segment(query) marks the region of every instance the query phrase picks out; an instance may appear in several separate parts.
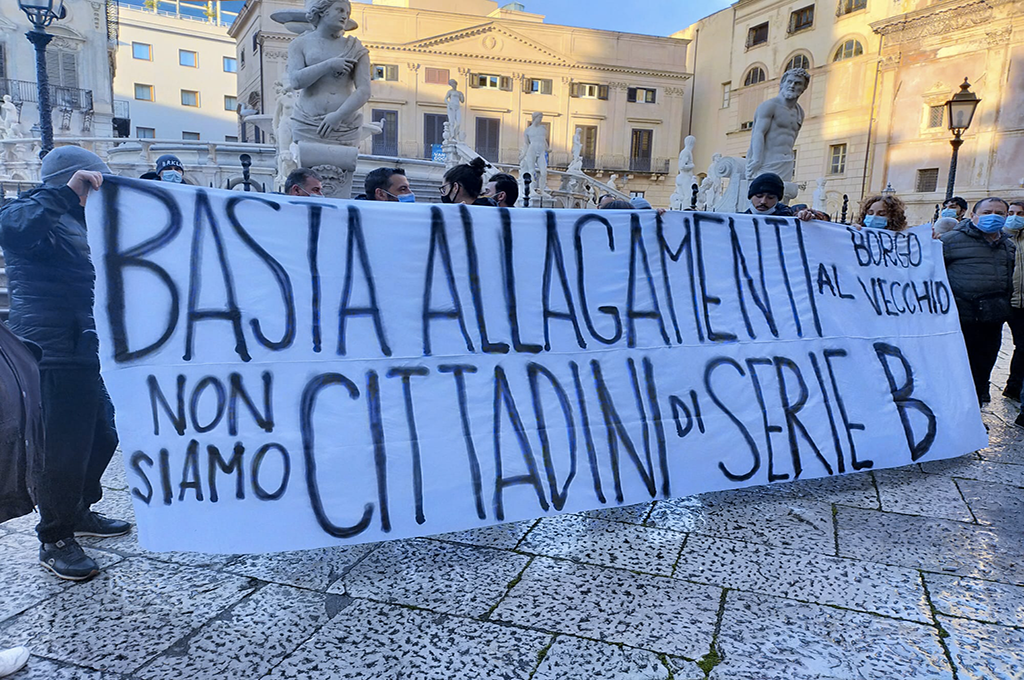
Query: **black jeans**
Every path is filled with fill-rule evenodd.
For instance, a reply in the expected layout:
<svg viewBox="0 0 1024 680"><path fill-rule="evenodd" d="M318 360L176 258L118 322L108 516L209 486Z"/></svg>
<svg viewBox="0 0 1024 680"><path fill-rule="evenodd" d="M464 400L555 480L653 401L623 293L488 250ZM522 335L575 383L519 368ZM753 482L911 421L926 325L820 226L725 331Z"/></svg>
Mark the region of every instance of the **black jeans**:
<svg viewBox="0 0 1024 680"><path fill-rule="evenodd" d="M45 442L45 451L36 486L36 497L41 519L36 529L40 542L50 543L73 536L76 518L102 497L100 480L118 444L114 421L114 410L97 368L62 367L40 369L40 375Z"/></svg>
<svg viewBox="0 0 1024 680"><path fill-rule="evenodd" d="M1010 365L1009 376L1006 383L1006 390L1018 395L1024 387L1024 309L1018 308L1012 308L1010 318L1008 322L1012 335L1014 345L1014 349Z"/></svg>
<svg viewBox="0 0 1024 680"><path fill-rule="evenodd" d="M998 356L1002 338L1002 322L967 322L961 321L961 326L975 387L979 401L988 397L990 375Z"/></svg>

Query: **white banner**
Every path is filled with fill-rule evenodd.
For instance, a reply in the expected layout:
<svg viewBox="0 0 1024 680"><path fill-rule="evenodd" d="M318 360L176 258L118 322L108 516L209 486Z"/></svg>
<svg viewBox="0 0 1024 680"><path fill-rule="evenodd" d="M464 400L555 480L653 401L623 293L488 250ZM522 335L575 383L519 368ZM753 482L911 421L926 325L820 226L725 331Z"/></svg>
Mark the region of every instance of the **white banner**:
<svg viewBox="0 0 1024 680"><path fill-rule="evenodd" d="M785 219L707 213L504 209L327 200L214 190L109 177L88 203L89 237L97 273L96 313L103 373L113 400L142 542L147 549L243 552L288 550L416 536L729 488L851 473L959 455L987 445L938 241L926 229L896 233Z"/></svg>

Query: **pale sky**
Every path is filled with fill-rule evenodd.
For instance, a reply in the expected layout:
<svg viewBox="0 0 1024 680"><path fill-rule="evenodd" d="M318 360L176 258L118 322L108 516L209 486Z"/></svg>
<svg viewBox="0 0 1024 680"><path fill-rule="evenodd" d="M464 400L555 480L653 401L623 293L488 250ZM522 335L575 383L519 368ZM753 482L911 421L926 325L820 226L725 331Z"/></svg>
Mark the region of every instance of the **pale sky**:
<svg viewBox="0 0 1024 680"><path fill-rule="evenodd" d="M546 15L545 23L663 36L670 35L688 26L703 17L730 6L734 0L519 0L525 7L526 11ZM498 4L506 4L501 0Z"/></svg>

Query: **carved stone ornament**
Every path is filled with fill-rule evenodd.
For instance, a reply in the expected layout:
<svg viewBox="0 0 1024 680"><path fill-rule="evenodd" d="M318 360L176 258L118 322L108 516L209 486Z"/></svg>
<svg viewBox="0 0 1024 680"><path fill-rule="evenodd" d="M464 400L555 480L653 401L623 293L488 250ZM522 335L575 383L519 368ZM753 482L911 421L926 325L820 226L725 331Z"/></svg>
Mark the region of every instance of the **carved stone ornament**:
<svg viewBox="0 0 1024 680"><path fill-rule="evenodd" d="M331 197L338 197L344 187L350 186L351 181L349 171L334 166L326 165L319 165L311 169L320 177L322 184L322 189L324 196Z"/></svg>
<svg viewBox="0 0 1024 680"><path fill-rule="evenodd" d="M916 14L906 15L906 18L872 24L875 32L883 36L885 45L896 45L931 36L951 35L964 29L989 22L993 14L993 8L987 0L975 0L955 7L943 8L932 12L926 11Z"/></svg>

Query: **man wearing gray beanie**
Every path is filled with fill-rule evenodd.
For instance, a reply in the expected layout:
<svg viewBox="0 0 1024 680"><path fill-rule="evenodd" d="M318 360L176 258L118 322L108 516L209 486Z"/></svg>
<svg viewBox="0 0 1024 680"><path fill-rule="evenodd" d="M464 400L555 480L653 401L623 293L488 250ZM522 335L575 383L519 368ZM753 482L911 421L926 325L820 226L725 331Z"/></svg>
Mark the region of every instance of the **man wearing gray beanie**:
<svg viewBox="0 0 1024 680"><path fill-rule="evenodd" d="M9 327L19 336L42 347L40 367L45 453L35 481L34 498L41 517L36 529L40 542L40 563L62 579L85 580L100 572L95 561L84 553L75 536L118 536L131 530L127 522L107 518L89 510L102 496L100 481L118 443L110 400L100 376L97 337L92 313L95 275L89 252L83 208L91 190L99 188L109 168L96 154L78 147L62 146L45 155L41 168L43 185L0 207L0 247L4 252L10 291Z"/></svg>

